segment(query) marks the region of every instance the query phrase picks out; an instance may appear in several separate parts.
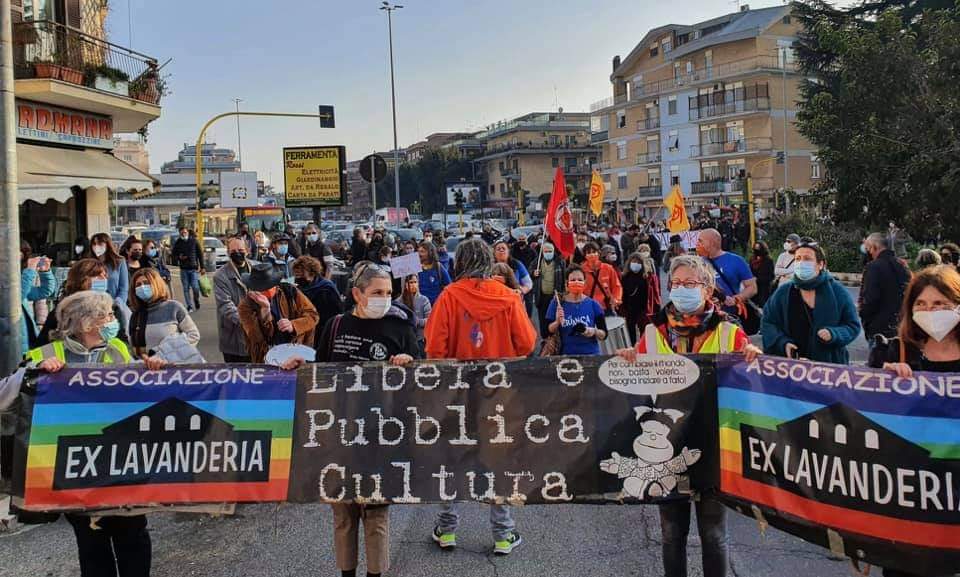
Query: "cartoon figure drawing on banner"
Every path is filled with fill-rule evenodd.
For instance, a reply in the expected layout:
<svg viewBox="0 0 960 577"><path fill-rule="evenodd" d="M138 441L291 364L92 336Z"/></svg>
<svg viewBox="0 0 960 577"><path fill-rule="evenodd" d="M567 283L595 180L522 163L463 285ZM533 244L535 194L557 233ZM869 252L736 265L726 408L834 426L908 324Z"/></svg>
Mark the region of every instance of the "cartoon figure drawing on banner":
<svg viewBox="0 0 960 577"><path fill-rule="evenodd" d="M643 406L634 408L642 433L633 441L633 448L636 458L620 456L617 452L613 452L611 458L600 461L600 469L607 473L616 475L623 480L623 495L629 497L641 498L645 496L656 497L664 496L674 491L683 479L688 468L698 461L702 452L697 449L690 450L686 446L676 456L674 447L668 436L672 426L684 416L683 412L673 409L660 409Z"/></svg>

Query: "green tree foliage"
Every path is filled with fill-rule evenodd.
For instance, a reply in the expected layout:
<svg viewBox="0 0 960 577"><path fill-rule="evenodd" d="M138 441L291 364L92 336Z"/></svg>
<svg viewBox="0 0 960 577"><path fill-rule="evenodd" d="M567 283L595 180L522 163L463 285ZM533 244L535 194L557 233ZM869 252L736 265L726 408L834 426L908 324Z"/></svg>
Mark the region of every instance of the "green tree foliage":
<svg viewBox="0 0 960 577"><path fill-rule="evenodd" d="M415 163L400 164L400 186L401 206L410 207L418 201L423 215L428 217L435 212L443 212L446 204L446 191L445 184L458 181L462 178L470 181L473 176L471 162L440 150L427 149L421 159ZM378 208L395 206L394 171L388 170L387 176L377 184L377 204Z"/></svg>
<svg viewBox="0 0 960 577"><path fill-rule="evenodd" d="M892 0L865 2L842 11L821 0L803 0L794 4L795 13L804 27L796 48L802 72L808 79L802 85L797 121L800 130L817 148L826 170L819 189L835 192L834 217L840 222L851 222L875 228L892 220L904 226L916 238L960 238L960 92L960 7L948 0Z"/></svg>

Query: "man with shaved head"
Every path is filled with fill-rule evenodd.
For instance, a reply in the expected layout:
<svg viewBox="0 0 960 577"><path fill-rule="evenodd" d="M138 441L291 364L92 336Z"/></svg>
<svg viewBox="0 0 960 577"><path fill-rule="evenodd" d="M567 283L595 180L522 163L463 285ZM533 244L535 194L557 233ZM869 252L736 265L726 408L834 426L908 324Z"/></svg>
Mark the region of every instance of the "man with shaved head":
<svg viewBox="0 0 960 577"><path fill-rule="evenodd" d="M715 229L709 228L700 231L696 247L696 253L709 263L715 272L716 287L723 293L723 310L731 314L738 314L738 303L744 303L757 293L757 283L748 264L743 258L736 254L723 251L721 234Z"/></svg>

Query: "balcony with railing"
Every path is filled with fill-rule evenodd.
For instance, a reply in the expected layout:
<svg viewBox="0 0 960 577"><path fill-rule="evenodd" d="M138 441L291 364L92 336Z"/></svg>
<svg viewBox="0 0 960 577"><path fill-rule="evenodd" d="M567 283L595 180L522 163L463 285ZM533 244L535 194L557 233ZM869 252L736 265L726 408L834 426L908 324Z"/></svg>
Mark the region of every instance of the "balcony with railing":
<svg viewBox="0 0 960 577"><path fill-rule="evenodd" d="M788 60L785 64L779 55L759 55L753 57L696 69L688 73L684 72L675 77L641 84L637 83L631 84L631 90L628 99L626 94L606 98L593 103L590 110L594 112L629 102L638 102L680 88L740 76L757 72L796 73L797 69L796 63Z"/></svg>
<svg viewBox="0 0 960 577"><path fill-rule="evenodd" d="M30 21L15 24L13 28L13 56L17 95L32 100L113 116L115 132L133 132L160 115L159 100L166 90L156 59L52 21Z"/></svg>
<svg viewBox="0 0 960 577"><path fill-rule="evenodd" d="M500 169L500 175L504 178L508 180L520 179L521 175L521 172L519 167L506 166L506 167Z"/></svg>
<svg viewBox="0 0 960 577"><path fill-rule="evenodd" d="M483 157L512 153L523 154L530 154L554 151L565 153L586 153L599 154L599 147L595 144L590 144L573 141L548 140L504 142L487 145Z"/></svg>
<svg viewBox="0 0 960 577"><path fill-rule="evenodd" d="M660 120L658 115L637 120L636 127L637 132L641 132L654 130L659 129L660 125Z"/></svg>
<svg viewBox="0 0 960 577"><path fill-rule="evenodd" d="M564 167L564 172L566 176L583 176L590 175L592 172L591 166L588 164L580 164L576 165L568 165Z"/></svg>
<svg viewBox="0 0 960 577"><path fill-rule="evenodd" d="M655 185L641 186L638 189L638 198L662 198L662 187L658 184L653 184Z"/></svg>
<svg viewBox="0 0 960 577"><path fill-rule="evenodd" d="M596 145L604 143L608 140L608 130L603 130L605 131L593 132L591 134L591 144Z"/></svg>
<svg viewBox="0 0 960 577"><path fill-rule="evenodd" d="M769 88L767 84L755 84L734 89L724 90L689 97L689 120L694 121L711 118L770 110Z"/></svg>
<svg viewBox="0 0 960 577"><path fill-rule="evenodd" d="M661 151L650 151L645 153L638 153L636 159L636 165L644 165L653 164L661 162Z"/></svg>
<svg viewBox="0 0 960 577"><path fill-rule="evenodd" d="M751 154L756 153L771 152L773 148L772 139L767 137L759 137L755 138L743 138L736 140L702 144L690 146L690 158L702 158L732 154Z"/></svg>

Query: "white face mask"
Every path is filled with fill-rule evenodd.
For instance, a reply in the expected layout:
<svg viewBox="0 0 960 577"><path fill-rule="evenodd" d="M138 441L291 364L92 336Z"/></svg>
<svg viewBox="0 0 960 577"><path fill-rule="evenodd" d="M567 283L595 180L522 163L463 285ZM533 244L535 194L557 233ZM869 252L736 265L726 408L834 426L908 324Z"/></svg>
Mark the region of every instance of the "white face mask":
<svg viewBox="0 0 960 577"><path fill-rule="evenodd" d="M783 245L784 252L785 251L790 251L792 247L791 243L787 242L786 241Z"/></svg>
<svg viewBox="0 0 960 577"><path fill-rule="evenodd" d="M388 297L369 297L367 300L367 304L364 308L364 313L367 318L375 319L379 319L384 317L390 309L392 305L392 300Z"/></svg>
<svg viewBox="0 0 960 577"><path fill-rule="evenodd" d="M940 342L954 329L960 320L960 312L956 309L929 311L917 311L913 313L912 317L915 323L935 341Z"/></svg>
<svg viewBox="0 0 960 577"><path fill-rule="evenodd" d="M82 254L84 250L84 246L82 245L76 245L75 248L75 252L77 255L81 255Z"/></svg>
<svg viewBox="0 0 960 577"><path fill-rule="evenodd" d="M106 245L93 245L92 248L93 253L98 257L102 256L106 251Z"/></svg>

